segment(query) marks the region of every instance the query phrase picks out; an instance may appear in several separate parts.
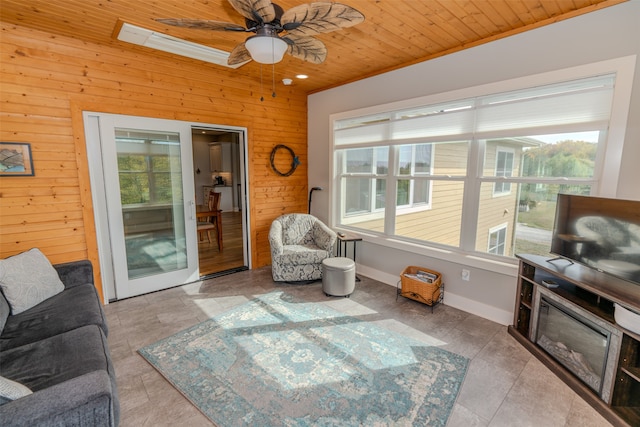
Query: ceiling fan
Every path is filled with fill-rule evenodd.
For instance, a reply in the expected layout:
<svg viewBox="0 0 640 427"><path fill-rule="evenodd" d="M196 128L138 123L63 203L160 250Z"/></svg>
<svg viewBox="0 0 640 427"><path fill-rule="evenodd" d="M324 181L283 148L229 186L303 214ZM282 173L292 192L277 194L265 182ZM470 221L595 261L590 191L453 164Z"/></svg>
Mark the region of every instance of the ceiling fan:
<svg viewBox="0 0 640 427"><path fill-rule="evenodd" d="M364 21L364 15L352 7L339 3L317 2L296 6L286 11L269 0L228 0L232 7L245 18L245 27L234 23L196 19L156 19L156 21L166 24L181 27L219 31L251 32L256 34L234 47L228 59L228 65L236 65L252 60L264 64L274 64L282 60L285 52L296 58L316 64L323 63L327 55L326 46L319 40L311 36L353 26Z"/></svg>

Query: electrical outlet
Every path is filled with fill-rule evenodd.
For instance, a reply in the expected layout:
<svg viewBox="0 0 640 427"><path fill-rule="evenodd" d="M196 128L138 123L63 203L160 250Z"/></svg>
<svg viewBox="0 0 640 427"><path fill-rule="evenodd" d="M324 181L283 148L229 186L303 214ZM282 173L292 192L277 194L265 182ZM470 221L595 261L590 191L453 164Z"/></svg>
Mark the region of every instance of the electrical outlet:
<svg viewBox="0 0 640 427"><path fill-rule="evenodd" d="M469 281L470 277L470 271L466 269L463 269L461 272L461 276L462 280L467 281Z"/></svg>

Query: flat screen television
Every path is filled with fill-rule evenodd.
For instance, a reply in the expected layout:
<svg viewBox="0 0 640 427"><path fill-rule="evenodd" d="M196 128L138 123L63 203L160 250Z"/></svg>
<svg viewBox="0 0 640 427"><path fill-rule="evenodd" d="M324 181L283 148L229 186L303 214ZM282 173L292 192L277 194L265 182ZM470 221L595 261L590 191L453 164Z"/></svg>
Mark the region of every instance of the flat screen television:
<svg viewBox="0 0 640 427"><path fill-rule="evenodd" d="M604 198L599 197L558 194L556 214L551 246L551 253L640 285L640 201Z"/></svg>

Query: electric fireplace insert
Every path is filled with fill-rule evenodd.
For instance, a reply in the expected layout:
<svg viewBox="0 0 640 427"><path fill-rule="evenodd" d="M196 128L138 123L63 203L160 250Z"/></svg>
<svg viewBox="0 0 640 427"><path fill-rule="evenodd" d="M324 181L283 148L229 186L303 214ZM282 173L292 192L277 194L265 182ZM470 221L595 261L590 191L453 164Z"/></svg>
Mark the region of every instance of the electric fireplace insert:
<svg viewBox="0 0 640 427"><path fill-rule="evenodd" d="M617 356L620 346L621 336L618 330L587 311L557 296L553 292L538 287L534 308L535 317L531 340L593 390L605 401L610 402L612 385L615 375Z"/></svg>

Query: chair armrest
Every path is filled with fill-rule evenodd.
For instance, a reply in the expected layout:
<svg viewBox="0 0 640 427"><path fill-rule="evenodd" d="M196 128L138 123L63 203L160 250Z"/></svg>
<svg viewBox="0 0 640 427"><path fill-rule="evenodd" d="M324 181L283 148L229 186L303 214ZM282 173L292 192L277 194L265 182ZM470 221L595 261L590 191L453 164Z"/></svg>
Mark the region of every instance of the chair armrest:
<svg viewBox="0 0 640 427"><path fill-rule="evenodd" d="M279 221L274 221L271 225L268 237L270 245L272 257L280 255L284 252L284 246L282 238L282 225Z"/></svg>
<svg viewBox="0 0 640 427"><path fill-rule="evenodd" d="M118 410L114 407L118 405L116 395L112 390L109 376L106 371L94 371L47 388L0 406L0 419L4 427L13 426L76 425L85 425L110 427L118 424Z"/></svg>
<svg viewBox="0 0 640 427"><path fill-rule="evenodd" d="M313 230L313 236L315 244L319 247L329 252L333 252L334 246L337 239L337 234L325 224L319 220L314 223Z"/></svg>
<svg viewBox="0 0 640 427"><path fill-rule="evenodd" d="M87 284L87 283L94 284L93 270L91 262L88 260L82 260L66 263L53 265L66 288L70 288L75 286Z"/></svg>

